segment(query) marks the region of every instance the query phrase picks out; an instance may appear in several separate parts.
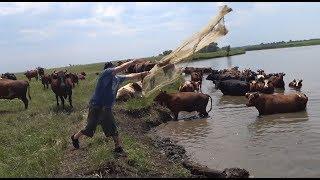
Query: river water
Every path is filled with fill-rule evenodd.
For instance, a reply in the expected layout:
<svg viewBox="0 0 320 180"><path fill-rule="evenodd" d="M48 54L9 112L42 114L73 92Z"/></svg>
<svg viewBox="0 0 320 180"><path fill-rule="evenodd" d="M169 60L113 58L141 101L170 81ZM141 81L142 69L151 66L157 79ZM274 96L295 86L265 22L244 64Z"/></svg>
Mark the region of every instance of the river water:
<svg viewBox="0 0 320 180"><path fill-rule="evenodd" d="M295 92L287 86L294 78L299 79L303 79L301 91L307 95L309 99L306 111L294 113L288 113L269 115L258 117L258 112L255 107L244 107L247 101L245 97L224 96L220 90L216 90L212 82L204 79L202 88L204 93L209 94L213 99L213 110L209 113L210 117L205 119L194 118L190 118L198 113L190 113L182 112L178 115L181 120L160 125L155 130L158 135L176 140L179 144L184 146L191 159L210 168L221 169L235 167L245 168L255 177L320 177L320 76L316 74L320 71L320 46L305 47L252 51L242 55L205 60L189 63L184 65L195 67L210 67L217 69L239 66L239 69L250 68L253 70L264 69L266 73L277 72L286 72L284 79L286 88L283 93ZM190 75L185 77L190 80ZM209 101L207 109L209 109L210 101Z"/></svg>

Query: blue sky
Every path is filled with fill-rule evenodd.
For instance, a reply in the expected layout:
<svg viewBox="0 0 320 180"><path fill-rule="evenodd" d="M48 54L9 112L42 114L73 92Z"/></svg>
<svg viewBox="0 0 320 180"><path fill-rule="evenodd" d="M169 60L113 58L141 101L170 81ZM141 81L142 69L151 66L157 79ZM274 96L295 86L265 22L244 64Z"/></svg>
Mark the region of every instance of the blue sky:
<svg viewBox="0 0 320 180"><path fill-rule="evenodd" d="M39 66L46 67L56 67L71 64L85 64L119 59L143 57L156 55L168 49L174 49L184 40L205 26L210 19L217 14L219 5L226 4L234 10L225 17L226 24L229 33L218 42L219 46L229 45L239 46L264 42L296 40L301 39L320 38L320 23L318 23L320 16L320 3L316 2L305 3L301 2L208 2L152 2L110 2L85 3L81 2L39 3L12 3L0 2L0 31L1 35L0 42L0 73L23 71Z"/></svg>

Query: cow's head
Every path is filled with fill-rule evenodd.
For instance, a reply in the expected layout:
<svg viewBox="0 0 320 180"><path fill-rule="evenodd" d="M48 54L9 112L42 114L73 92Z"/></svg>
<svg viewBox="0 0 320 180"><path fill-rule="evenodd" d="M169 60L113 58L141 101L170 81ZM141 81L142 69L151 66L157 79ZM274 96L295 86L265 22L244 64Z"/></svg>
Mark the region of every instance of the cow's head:
<svg viewBox="0 0 320 180"><path fill-rule="evenodd" d="M303 79L299 80L296 84L297 87L301 87L302 85L302 81L304 80L301 80Z"/></svg>
<svg viewBox="0 0 320 180"><path fill-rule="evenodd" d="M55 70L53 76L57 78L53 78L55 79L58 79L58 83L61 88L64 88L66 85L66 81L67 75L66 77L67 70L63 71L61 71L55 72Z"/></svg>
<svg viewBox="0 0 320 180"><path fill-rule="evenodd" d="M251 106L255 106L255 104L257 104L259 100L260 94L257 92L253 93L246 93L245 96L248 100L248 103L245 105L249 107Z"/></svg>
<svg viewBox="0 0 320 180"><path fill-rule="evenodd" d="M264 81L264 86L262 87L267 88L273 87L273 85L271 81L267 79L265 80Z"/></svg>
<svg viewBox="0 0 320 180"><path fill-rule="evenodd" d="M155 97L154 102L158 103L163 106L165 105L168 99L168 95L166 91L162 91L162 89L159 94Z"/></svg>

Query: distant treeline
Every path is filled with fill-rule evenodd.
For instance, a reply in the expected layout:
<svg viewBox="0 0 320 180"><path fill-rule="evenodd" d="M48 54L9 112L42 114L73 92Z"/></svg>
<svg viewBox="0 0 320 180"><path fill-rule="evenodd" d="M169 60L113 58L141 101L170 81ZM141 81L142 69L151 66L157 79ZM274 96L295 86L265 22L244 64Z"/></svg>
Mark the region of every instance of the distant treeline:
<svg viewBox="0 0 320 180"><path fill-rule="evenodd" d="M309 40L299 40L293 41L291 40L287 42L283 41L277 42L267 43L263 43L255 45L250 45L239 47L236 48L244 49L245 51L249 51L267 49L284 48L292 47L307 46L316 45L320 45L320 39L311 39Z"/></svg>

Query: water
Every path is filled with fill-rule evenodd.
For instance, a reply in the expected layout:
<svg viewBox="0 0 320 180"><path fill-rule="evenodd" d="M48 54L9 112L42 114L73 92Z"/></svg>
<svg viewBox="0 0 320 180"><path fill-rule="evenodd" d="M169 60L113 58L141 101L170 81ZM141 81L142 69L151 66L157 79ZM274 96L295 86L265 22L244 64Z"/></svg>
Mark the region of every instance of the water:
<svg viewBox="0 0 320 180"><path fill-rule="evenodd" d="M295 92L287 86L294 78L299 79L303 79L303 85L301 91L307 95L309 99L306 111L291 113L268 115L258 117L258 112L255 107L246 107L244 106L247 101L245 97L241 97L223 96L220 90L216 90L212 82L207 80L203 80L203 92L209 94L213 99L213 110L209 113L210 117L205 119L192 119L191 121L189 117L197 114L183 112L179 114L179 118L188 118L184 120L180 120L176 122L169 122L158 127L156 131L159 135L169 137L175 140L186 148L188 154L194 161L212 168L221 169L233 167L238 167L247 169L254 177L320 177L320 77L318 74L320 65L320 46L311 46L307 47L252 51L245 54L226 58L212 59L188 63L187 66L200 67L211 67L215 69L219 69L236 66L239 66L240 70L244 68L250 68L253 70L264 69L266 73L277 72L286 72L284 79L286 86L284 93ZM190 80L190 75L185 78Z"/></svg>

